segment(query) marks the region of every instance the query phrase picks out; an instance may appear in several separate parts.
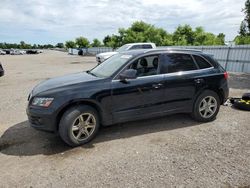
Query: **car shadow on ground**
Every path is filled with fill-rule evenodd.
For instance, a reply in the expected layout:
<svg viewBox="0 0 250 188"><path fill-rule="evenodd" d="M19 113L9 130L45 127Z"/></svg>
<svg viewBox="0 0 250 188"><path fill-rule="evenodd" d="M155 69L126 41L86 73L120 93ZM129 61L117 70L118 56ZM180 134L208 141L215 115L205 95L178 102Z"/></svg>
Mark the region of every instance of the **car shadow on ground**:
<svg viewBox="0 0 250 188"><path fill-rule="evenodd" d="M13 126L6 130L3 134L0 139L0 152L7 155L22 156L29 156L41 154L46 155L51 155L61 153L73 149L65 144L60 138L59 136L54 134L38 131L34 129L29 126L27 121L24 121ZM112 140L134 137L135 136L176 129L197 125L201 124L191 119L189 115L185 114L178 114L176 115L168 116L160 118L148 119L149 120L131 122L117 125L113 125L108 127L102 127L99 132L99 133L95 139L89 143L80 147L84 148L89 149L95 147L95 144Z"/></svg>

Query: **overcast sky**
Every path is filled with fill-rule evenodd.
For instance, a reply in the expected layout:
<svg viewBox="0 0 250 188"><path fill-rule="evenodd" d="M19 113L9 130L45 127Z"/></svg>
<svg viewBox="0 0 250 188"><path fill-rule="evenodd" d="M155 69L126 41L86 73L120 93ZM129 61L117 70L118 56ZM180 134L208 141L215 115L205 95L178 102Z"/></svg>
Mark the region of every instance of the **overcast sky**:
<svg viewBox="0 0 250 188"><path fill-rule="evenodd" d="M189 24L193 27L202 26L207 31L217 34L221 32L226 33L226 40L232 40L237 34L241 20L245 17L241 11L244 6L245 0L62 0L1 0L0 5L0 42L14 42L18 43L22 40L29 43L41 43L39 44L64 42L79 36L84 36L91 40L96 37L101 40L108 34L117 33L118 28L122 27L126 28L130 26L134 21L141 20L159 27L163 28L169 32L173 32L179 24Z"/></svg>

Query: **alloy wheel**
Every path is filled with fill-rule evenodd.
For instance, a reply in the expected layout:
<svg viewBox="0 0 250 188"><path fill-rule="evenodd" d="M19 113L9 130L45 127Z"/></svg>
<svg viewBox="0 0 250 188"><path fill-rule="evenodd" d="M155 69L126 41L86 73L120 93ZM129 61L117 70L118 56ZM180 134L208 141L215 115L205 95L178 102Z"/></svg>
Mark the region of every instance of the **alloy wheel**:
<svg viewBox="0 0 250 188"><path fill-rule="evenodd" d="M90 113L84 113L80 115L79 115L75 120L72 125L72 134L75 139L79 141L83 141L89 138L93 133L96 127L96 119L94 115Z"/></svg>
<svg viewBox="0 0 250 188"><path fill-rule="evenodd" d="M199 111L200 115L204 118L209 118L213 115L214 115L216 111L218 106L217 107L217 102L215 98L212 96L208 96L206 97L200 102L199 107Z"/></svg>

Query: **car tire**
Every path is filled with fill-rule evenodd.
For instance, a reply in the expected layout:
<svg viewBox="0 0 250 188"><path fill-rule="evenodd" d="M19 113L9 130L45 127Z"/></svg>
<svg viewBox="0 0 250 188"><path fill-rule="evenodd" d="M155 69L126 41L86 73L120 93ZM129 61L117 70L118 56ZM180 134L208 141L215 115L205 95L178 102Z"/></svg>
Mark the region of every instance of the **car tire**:
<svg viewBox="0 0 250 188"><path fill-rule="evenodd" d="M68 145L73 147L85 144L92 140L96 135L99 129L100 125L99 118L98 114L96 110L90 106L84 105L77 105L79 106L74 106L68 109L63 115L60 121L59 126L59 134L63 141L68 144Z"/></svg>
<svg viewBox="0 0 250 188"><path fill-rule="evenodd" d="M250 100L250 93L244 93L242 97L243 100Z"/></svg>
<svg viewBox="0 0 250 188"><path fill-rule="evenodd" d="M236 99L234 99L233 106L234 107L238 109L245 110L246 111L250 111L250 100Z"/></svg>
<svg viewBox="0 0 250 188"><path fill-rule="evenodd" d="M220 106L220 100L218 94L213 91L209 90L204 90L196 99L193 108L192 114L191 114L193 118L197 121L204 122L208 122L213 121L216 117L218 113Z"/></svg>

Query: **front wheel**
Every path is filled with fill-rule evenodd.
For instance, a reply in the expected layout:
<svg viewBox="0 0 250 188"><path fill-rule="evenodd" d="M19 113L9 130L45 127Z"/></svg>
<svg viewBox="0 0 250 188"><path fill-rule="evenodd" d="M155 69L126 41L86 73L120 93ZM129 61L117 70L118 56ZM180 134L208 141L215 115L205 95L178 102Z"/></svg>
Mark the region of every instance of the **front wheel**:
<svg viewBox="0 0 250 188"><path fill-rule="evenodd" d="M211 121L215 119L218 113L220 106L220 100L218 94L213 91L209 90L205 90L202 94L198 96L195 102L193 109L192 116L195 120L203 122L207 122Z"/></svg>
<svg viewBox="0 0 250 188"><path fill-rule="evenodd" d="M90 141L94 138L98 131L100 125L99 120L98 114L96 110L89 106L83 105L81 106L74 106L67 110L62 117L60 121L59 128L59 133L62 140L66 142L68 145L73 146L78 146L86 143Z"/></svg>

